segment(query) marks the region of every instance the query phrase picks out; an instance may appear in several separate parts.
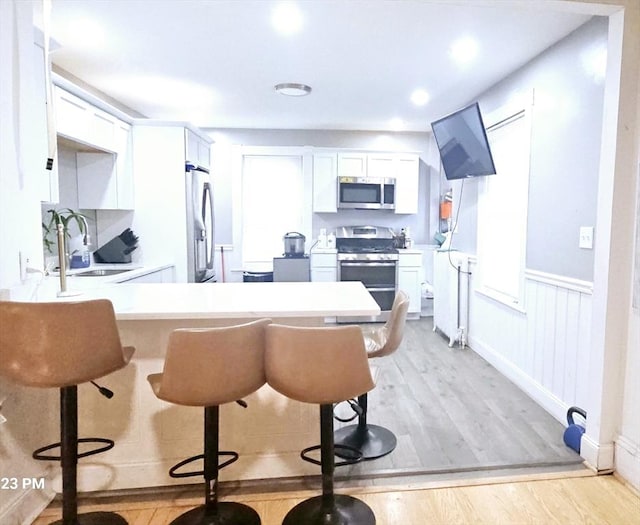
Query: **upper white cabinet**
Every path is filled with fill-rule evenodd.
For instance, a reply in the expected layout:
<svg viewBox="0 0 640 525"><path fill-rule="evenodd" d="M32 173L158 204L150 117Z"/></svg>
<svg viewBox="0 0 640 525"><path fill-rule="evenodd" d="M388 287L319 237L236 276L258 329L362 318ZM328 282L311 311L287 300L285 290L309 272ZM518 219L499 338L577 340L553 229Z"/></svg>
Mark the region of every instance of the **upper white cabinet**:
<svg viewBox="0 0 640 525"><path fill-rule="evenodd" d="M395 155L391 154L369 154L367 157L367 176L384 178L395 177L394 169L395 167Z"/></svg>
<svg viewBox="0 0 640 525"><path fill-rule="evenodd" d="M395 214L412 214L418 212L419 156L415 154L393 153L373 153L355 152L340 150L330 150L314 149L313 158L313 212L337 212L337 179L342 176L394 178L396 182L395 209Z"/></svg>
<svg viewBox="0 0 640 525"><path fill-rule="evenodd" d="M76 154L77 165L78 205L80 209L111 209L130 210L134 208L134 183L132 168L132 142L131 125L58 86L54 87L54 95L57 135L88 146L89 152L80 152Z"/></svg>
<svg viewBox="0 0 640 525"><path fill-rule="evenodd" d="M338 176L361 177L367 176L367 153L350 152L338 152Z"/></svg>
<svg viewBox="0 0 640 525"><path fill-rule="evenodd" d="M400 214L413 214L418 212L419 167L419 156L414 154L399 154L394 157L394 166L392 168L396 178L395 213Z"/></svg>
<svg viewBox="0 0 640 525"><path fill-rule="evenodd" d="M337 212L337 191L338 155L336 151L321 151L315 150L313 156L313 212Z"/></svg>
<svg viewBox="0 0 640 525"><path fill-rule="evenodd" d="M99 152L91 153L80 152L76 154L77 167L78 205L80 209L111 209L130 210L134 208L134 189L132 163L132 139L130 126L123 122L119 121L115 129L114 143L115 153L103 153Z"/></svg>
<svg viewBox="0 0 640 525"><path fill-rule="evenodd" d="M116 204L113 209L124 209L129 210L134 209L134 184L133 161L133 144L131 126L123 122L118 122L115 131L116 163Z"/></svg>
<svg viewBox="0 0 640 525"><path fill-rule="evenodd" d="M56 118L56 129L58 134L78 142L106 151L116 152L117 130L119 125L123 123L120 119L94 106L88 102L70 93L56 85L54 97Z"/></svg>
<svg viewBox="0 0 640 525"><path fill-rule="evenodd" d="M185 128L185 136L186 158L187 161L205 168L209 168L210 166L211 147L209 143L195 134L195 133L190 130Z"/></svg>

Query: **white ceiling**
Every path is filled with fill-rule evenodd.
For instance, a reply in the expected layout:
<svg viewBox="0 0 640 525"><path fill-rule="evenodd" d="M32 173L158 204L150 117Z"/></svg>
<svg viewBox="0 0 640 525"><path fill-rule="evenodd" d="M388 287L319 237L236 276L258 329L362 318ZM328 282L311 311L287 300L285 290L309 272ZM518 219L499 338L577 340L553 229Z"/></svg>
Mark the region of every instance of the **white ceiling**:
<svg viewBox="0 0 640 525"><path fill-rule="evenodd" d="M476 0L459 1L435 0L302 0L297 3L304 19L300 33L286 36L276 33L271 21L275 0L52 0L52 36L62 46L52 54L53 63L146 117L189 121L200 127L235 128L388 130L392 118L402 119L401 131L427 131L431 121L470 102L473 98L587 21L589 15L534 8L535 2L514 7L513 2ZM477 59L463 67L451 58L451 44L460 37L474 37L479 43ZM285 97L274 92L275 83L296 82L312 85L312 94L305 97ZM410 94L419 87L430 93L429 103L419 108L410 102Z"/></svg>

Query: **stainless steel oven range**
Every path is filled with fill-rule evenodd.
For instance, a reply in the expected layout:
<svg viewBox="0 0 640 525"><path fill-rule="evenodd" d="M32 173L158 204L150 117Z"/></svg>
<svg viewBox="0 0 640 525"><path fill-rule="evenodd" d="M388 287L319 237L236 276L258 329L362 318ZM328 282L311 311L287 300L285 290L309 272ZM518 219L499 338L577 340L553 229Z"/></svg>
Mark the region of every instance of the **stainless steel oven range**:
<svg viewBox="0 0 640 525"><path fill-rule="evenodd" d="M338 281L361 281L369 291L380 307L382 312L380 316L374 317L339 317L336 322L382 322L388 319L397 289L397 276L398 254L393 230L385 227L369 226L347 226L336 229L336 241L338 265Z"/></svg>

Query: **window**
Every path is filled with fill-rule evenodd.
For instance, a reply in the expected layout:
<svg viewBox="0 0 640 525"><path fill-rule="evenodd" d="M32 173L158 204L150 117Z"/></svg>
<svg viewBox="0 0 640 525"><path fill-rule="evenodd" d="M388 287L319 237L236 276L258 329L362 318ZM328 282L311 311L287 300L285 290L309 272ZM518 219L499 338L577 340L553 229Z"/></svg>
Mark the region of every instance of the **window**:
<svg viewBox="0 0 640 525"><path fill-rule="evenodd" d="M526 247L528 192L530 161L530 111L522 110L514 113L487 128L487 134L496 167L496 175L484 177L480 182L478 201L478 290L515 308L523 309L524 275L526 260Z"/></svg>
<svg viewBox="0 0 640 525"><path fill-rule="evenodd" d="M287 232L296 231L304 233L309 231L308 225L310 220L307 216L311 208L306 194L303 164L304 158L303 154L287 154L283 152L276 154L248 154L244 152L242 157L241 232L242 259L244 268L260 270L271 267L273 257L281 256L284 248L283 237Z"/></svg>

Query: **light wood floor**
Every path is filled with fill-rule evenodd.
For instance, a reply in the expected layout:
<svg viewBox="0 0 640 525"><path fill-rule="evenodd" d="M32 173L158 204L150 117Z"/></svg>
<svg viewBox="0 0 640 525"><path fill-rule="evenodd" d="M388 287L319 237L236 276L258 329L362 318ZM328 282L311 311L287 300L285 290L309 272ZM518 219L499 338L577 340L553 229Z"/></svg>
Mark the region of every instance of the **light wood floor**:
<svg viewBox="0 0 640 525"><path fill-rule="evenodd" d="M612 475L598 476L583 473L566 476L558 474L542 479L487 479L444 486L440 484L382 488L369 487L338 491L354 495L366 502L374 510L378 525L469 524L476 525L563 524L636 525L640 522L640 497ZM164 525L200 502L200 498L191 497L183 498L174 493L170 494L132 498L121 497L117 502L97 504L83 503L82 508L85 512L93 510L110 510L119 512L132 525ZM314 491L234 495L221 498L247 503L261 515L262 525L279 525L286 514L294 505L306 498L318 494ZM33 524L42 525L60 517L60 512L55 502Z"/></svg>

